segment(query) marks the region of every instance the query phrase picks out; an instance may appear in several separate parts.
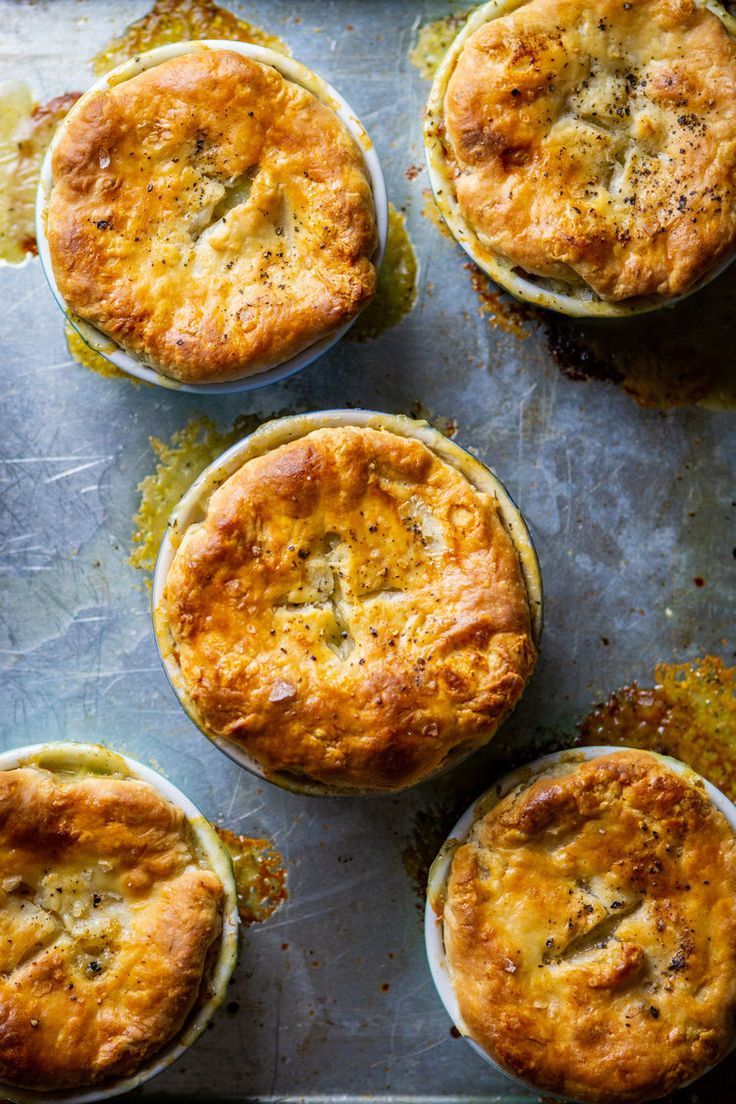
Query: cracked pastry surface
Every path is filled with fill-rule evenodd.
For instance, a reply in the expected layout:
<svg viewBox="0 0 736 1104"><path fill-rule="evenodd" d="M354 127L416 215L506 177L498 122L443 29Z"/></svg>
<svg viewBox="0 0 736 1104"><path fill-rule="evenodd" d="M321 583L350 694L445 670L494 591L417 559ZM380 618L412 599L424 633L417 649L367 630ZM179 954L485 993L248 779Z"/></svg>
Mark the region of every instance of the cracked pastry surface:
<svg viewBox="0 0 736 1104"><path fill-rule="evenodd" d="M323 428L248 461L211 496L205 522L186 531L168 574L163 600L175 651L190 701L207 730L239 743L269 772L285 772L332 786L392 790L416 782L436 769L455 747L485 743L521 693L534 665L528 598L515 548L500 519L495 498L476 490L464 476L415 439L371 428Z"/></svg>
<svg viewBox="0 0 736 1104"><path fill-rule="evenodd" d="M641 1101L660 1096L702 1073L725 1054L733 1040L736 1009L736 843L732 829L704 792L648 753L624 751L560 769L510 793L475 824L470 838L453 857L444 912L445 949L462 1016L471 1036L506 1069L545 1090L597 1102Z"/></svg>
<svg viewBox="0 0 736 1104"><path fill-rule="evenodd" d="M222 930L223 887L217 875L197 864L184 814L143 781L103 776L63 777L35 767L0 772L0 1080L35 1089L66 1089L129 1076L178 1033L205 983L210 952Z"/></svg>
<svg viewBox="0 0 736 1104"><path fill-rule="evenodd" d="M446 142L461 214L483 245L530 273L593 289L601 298L615 301L645 295L677 296L692 286L736 244L736 44L716 15L688 0L602 0L592 6L585 0L528 0L511 13L488 21L465 42L445 94Z"/></svg>
<svg viewBox="0 0 736 1104"><path fill-rule="evenodd" d="M53 183L48 212L48 235L53 269L61 294L74 311L161 373L183 381L204 383L240 378L282 362L352 319L375 293L375 271L371 260L377 241L372 193L360 151L335 112L271 67L225 49L178 56L86 100L70 120L53 155Z"/></svg>

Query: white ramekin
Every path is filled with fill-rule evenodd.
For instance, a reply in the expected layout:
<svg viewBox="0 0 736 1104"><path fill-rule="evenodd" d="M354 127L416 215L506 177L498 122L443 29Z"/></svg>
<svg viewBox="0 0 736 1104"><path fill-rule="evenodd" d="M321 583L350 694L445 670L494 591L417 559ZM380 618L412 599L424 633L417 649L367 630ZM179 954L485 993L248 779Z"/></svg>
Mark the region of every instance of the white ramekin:
<svg viewBox="0 0 736 1104"><path fill-rule="evenodd" d="M296 415L268 422L225 452L197 478L172 512L159 552L152 587L152 606L156 641L165 671L181 705L198 728L222 751L242 767L259 777L294 792L319 796L372 796L377 791L334 788L318 782L307 783L283 773L265 773L261 765L238 744L207 730L188 695L174 651L163 600L166 579L184 532L204 519L209 499L214 490L252 458L325 427L356 426L381 429L420 440L443 460L459 470L474 486L496 498L503 523L518 553L529 598L534 644L538 646L541 638L543 618L543 595L540 568L533 542L521 513L496 475L472 455L425 422L402 416L363 410L331 410ZM451 753L438 769L421 782L437 777L460 763L483 744L479 742L455 756Z"/></svg>
<svg viewBox="0 0 736 1104"><path fill-rule="evenodd" d="M434 79L425 112L424 131L425 154L435 201L452 235L479 268L497 284L517 299L573 317L625 317L673 306L700 290L723 272L736 257L736 248L731 250L685 293L677 297L643 296L617 302L601 299L590 289L581 289L578 294L565 291L560 281L525 276L520 267L483 245L462 215L455 194L452 175L445 158L443 144L444 122L444 101L448 84L465 43L481 26L493 19L510 14L530 0L490 0L472 12L446 53ZM736 38L736 20L715 0L694 0L696 5L709 10L720 19L730 34Z"/></svg>
<svg viewBox="0 0 736 1104"><path fill-rule="evenodd" d="M591 746L559 751L540 758L505 775L475 801L457 821L430 868L425 909L425 946L431 975L439 996L455 1027L476 1052L497 1071L524 1088L543 1093L545 1098L576 1104L569 1096L560 1096L513 1075L501 1065L481 1046L473 1040L462 1018L445 955L443 927L443 912L446 887L455 852L468 839L475 824L516 787L530 785L547 772L563 773L568 767L584 761L623 751L642 750L617 746ZM736 835L736 805L711 783L699 775L683 762L654 752L647 752L681 775L702 786L713 804L724 816ZM705 1070L692 1081L697 1080L709 1071Z"/></svg>
<svg viewBox="0 0 736 1104"><path fill-rule="evenodd" d="M226 996L227 986L236 964L239 920L236 888L231 858L212 826L186 795L150 767L98 745L64 742L56 744L40 744L18 748L0 753L0 770L5 771L31 766L62 772L81 771L87 774L113 774L145 781L186 815L199 851L209 867L220 879L224 888L223 927L219 952L209 971L209 994L206 1000L198 1002L179 1033L129 1077L66 1091L34 1091L0 1081L0 1097L22 1104L88 1104L128 1092L148 1081L169 1067L197 1040Z"/></svg>
<svg viewBox="0 0 736 1104"><path fill-rule="evenodd" d="M241 42L215 39L181 42L154 48L123 63L101 78L78 100L58 129L41 166L36 205L36 234L41 265L54 298L74 329L91 348L120 369L151 384L179 391L213 394L252 390L281 381L305 367L326 352L350 329L357 317L282 363L241 379L205 384L184 383L163 375L116 344L112 339L78 316L67 306L59 290L52 268L47 232L47 208L53 184L52 165L53 152L68 122L93 95L123 82L174 57L206 50L226 49L273 67L286 78L304 88L335 112L355 140L362 153L371 186L375 208L378 244L373 263L379 269L385 251L388 229L388 204L385 184L378 156L365 128L344 98L329 84L301 63L267 48Z"/></svg>

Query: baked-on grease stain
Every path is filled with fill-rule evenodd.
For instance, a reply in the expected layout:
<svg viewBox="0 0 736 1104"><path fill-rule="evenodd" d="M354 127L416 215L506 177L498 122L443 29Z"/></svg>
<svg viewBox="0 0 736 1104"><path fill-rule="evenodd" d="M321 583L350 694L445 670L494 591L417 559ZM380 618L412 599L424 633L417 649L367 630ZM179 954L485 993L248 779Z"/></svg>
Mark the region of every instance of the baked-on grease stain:
<svg viewBox="0 0 736 1104"><path fill-rule="evenodd" d="M478 299L479 313L488 317L492 326L521 340L527 338L532 331L529 324L537 321L539 313L534 307L515 300L494 283L474 262L466 261L464 265L470 276L471 285ZM454 240L430 189L423 189L424 204L420 213L445 237Z"/></svg>
<svg viewBox="0 0 736 1104"><path fill-rule="evenodd" d="M224 827L214 825L215 830L231 856L234 870L238 901L238 909L241 921L248 925L268 919L288 896L286 885L286 871L282 855L268 839L246 837L235 833Z"/></svg>
<svg viewBox="0 0 736 1104"><path fill-rule="evenodd" d="M526 339L531 332L528 323L536 320L538 313L533 307L515 300L501 289L483 273L479 267L472 262L467 262L464 267L470 274L471 284L478 298L480 313L488 316L492 326L520 339Z"/></svg>
<svg viewBox="0 0 736 1104"><path fill-rule="evenodd" d="M736 801L736 668L727 668L719 657L710 655L680 664L658 664L655 669L655 686L642 688L635 682L614 692L605 703L598 704L579 725L581 745L615 745L642 748L669 755L686 763L716 786L732 799Z"/></svg>
<svg viewBox="0 0 736 1104"><path fill-rule="evenodd" d="M568 378L576 381L599 380L619 385L642 406L657 409L696 405L714 409L736 409L736 373L733 369L733 349L736 344L736 263L705 288L672 307L628 318L604 319L576 319L545 311L538 311L539 322L552 358Z"/></svg>
<svg viewBox="0 0 736 1104"><path fill-rule="evenodd" d="M291 52L283 40L238 17L232 12L217 5L211 0L156 0L150 11L134 22L96 54L92 60L95 74L101 76L130 58L155 47L186 40L219 39L244 42L266 47L290 57Z"/></svg>
<svg viewBox="0 0 736 1104"><path fill-rule="evenodd" d="M643 407L660 410L697 405L716 410L736 410L736 375L728 352L736 342L736 264L713 283L676 306L636 316L608 320L572 318L513 300L502 292L475 264L466 264L483 313L489 313L493 325L520 338L538 329L554 362L568 379L578 382L597 381L619 386Z"/></svg>
<svg viewBox="0 0 736 1104"><path fill-rule="evenodd" d="M576 382L597 381L619 386L641 406L665 411L675 407L700 405L710 409L736 409L736 375L728 352L736 342L736 265L704 289L678 305L642 315L609 320L573 318L516 301L506 295L474 264L468 264L472 285L479 299L481 312L490 314L492 324L520 338L538 329L553 360L567 378Z"/></svg>

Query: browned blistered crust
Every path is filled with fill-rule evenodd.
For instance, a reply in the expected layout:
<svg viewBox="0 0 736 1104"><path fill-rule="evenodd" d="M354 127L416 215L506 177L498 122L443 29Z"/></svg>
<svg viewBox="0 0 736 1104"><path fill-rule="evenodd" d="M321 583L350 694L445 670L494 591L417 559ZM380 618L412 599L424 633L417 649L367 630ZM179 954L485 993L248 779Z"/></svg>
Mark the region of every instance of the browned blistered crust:
<svg viewBox="0 0 736 1104"><path fill-rule="evenodd" d="M223 887L215 874L198 866L188 843L188 827L184 815L144 782L97 776L66 780L34 767L0 772L0 1080L36 1089L66 1089L131 1075L180 1030L203 985L208 957L222 928Z"/></svg>
<svg viewBox="0 0 736 1104"><path fill-rule="evenodd" d="M516 551L499 518L496 500L474 489L466 479L417 440L370 428L323 428L248 462L212 495L204 524L188 529L169 572L165 592L166 611L187 692L207 730L240 743L269 772L286 771L333 786L389 790L421 780L460 745L485 743L521 693L535 661L527 596Z"/></svg>
<svg viewBox="0 0 736 1104"><path fill-rule="evenodd" d="M447 140L455 163L457 199L463 216L483 244L531 274L587 284L602 298L613 300L655 294L671 297L685 292L736 243L736 45L716 16L688 0L598 0L530 0L511 14L487 22L465 43L448 86L445 102Z"/></svg>
<svg viewBox="0 0 736 1104"><path fill-rule="evenodd" d="M704 792L648 753L625 751L566 768L560 777L545 777L510 794L477 823L468 842L457 851L452 864L444 916L445 945L460 1009L471 1036L508 1070L542 1089L604 1104L656 1098L695 1077L723 1056L733 1040L736 1005L736 846L732 829Z"/></svg>
<svg viewBox="0 0 736 1104"><path fill-rule="evenodd" d="M239 378L284 361L352 319L374 294L376 229L372 195L360 151L335 113L274 69L226 49L178 56L89 99L69 122L53 156L53 185L48 214L48 234L54 274L67 305L132 353L165 374L190 383Z"/></svg>

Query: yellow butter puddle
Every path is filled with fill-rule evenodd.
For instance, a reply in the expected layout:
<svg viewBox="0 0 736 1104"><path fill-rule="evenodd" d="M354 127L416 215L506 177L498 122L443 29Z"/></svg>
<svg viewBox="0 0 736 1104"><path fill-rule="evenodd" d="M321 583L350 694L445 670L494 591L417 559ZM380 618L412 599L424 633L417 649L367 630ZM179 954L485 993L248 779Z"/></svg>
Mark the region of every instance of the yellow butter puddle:
<svg viewBox="0 0 736 1104"><path fill-rule="evenodd" d="M290 57L291 51L282 39L259 28L209 0L156 0L150 11L127 27L121 35L115 38L92 58L95 75L100 76L132 57L156 47L184 40L221 39L245 42L268 48Z"/></svg>
<svg viewBox="0 0 736 1104"><path fill-rule="evenodd" d="M224 827L213 825L220 839L227 849L232 859L238 900L238 910L242 922L247 925L267 920L287 898L286 877L287 873L282 855L268 839L250 837L239 835Z"/></svg>
<svg viewBox="0 0 736 1104"><path fill-rule="evenodd" d="M378 278L375 298L359 317L347 335L350 339L358 341L374 339L387 330L399 324L413 309L417 300L418 263L416 253L407 230L405 216L390 203L389 214L387 246Z"/></svg>
<svg viewBox="0 0 736 1104"><path fill-rule="evenodd" d="M736 801L736 668L727 668L719 657L709 655L691 662L676 664L659 663L655 669L655 685L642 688L635 682L614 692L605 703L598 704L580 724L580 742L585 745L609 744L647 749L679 759L710 781L732 799Z"/></svg>

